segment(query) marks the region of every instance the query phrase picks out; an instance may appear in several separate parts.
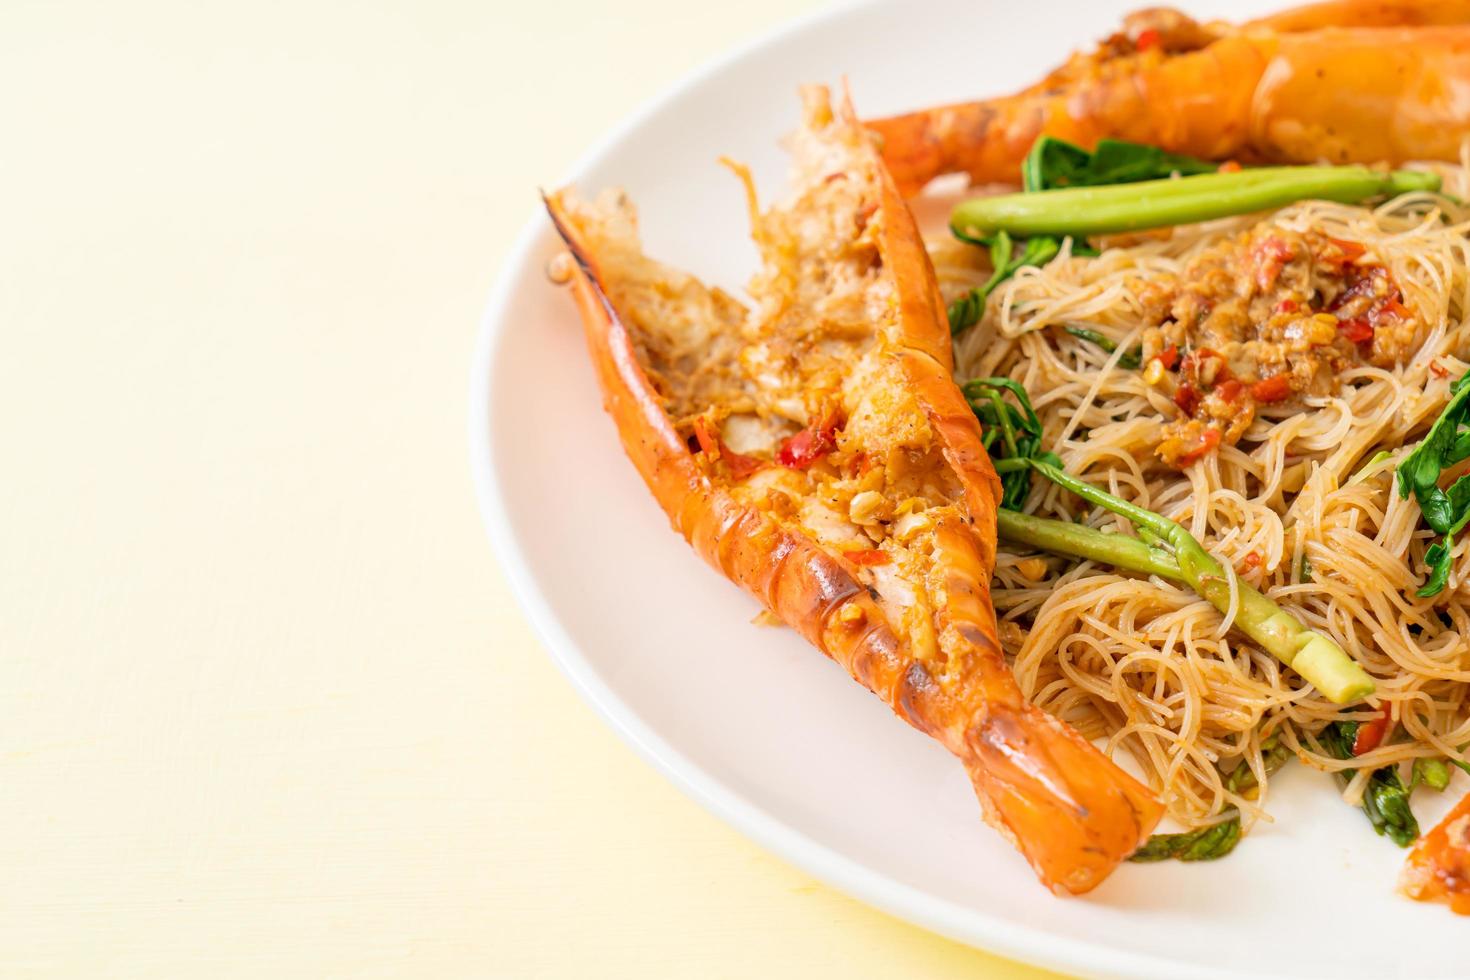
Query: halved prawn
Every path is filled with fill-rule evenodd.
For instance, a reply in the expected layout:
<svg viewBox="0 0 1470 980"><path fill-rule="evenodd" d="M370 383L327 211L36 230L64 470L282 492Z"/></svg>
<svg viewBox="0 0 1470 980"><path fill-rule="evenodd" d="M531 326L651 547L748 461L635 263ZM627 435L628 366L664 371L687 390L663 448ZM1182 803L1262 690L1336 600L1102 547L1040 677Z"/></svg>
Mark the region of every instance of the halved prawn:
<svg viewBox="0 0 1470 980"><path fill-rule="evenodd" d="M1034 86L1008 97L940 107L866 123L881 139L884 158L904 195L914 194L934 177L963 171L976 183L1015 182L1024 156L1038 136L1051 135L1089 147L1104 137L1132 140L1207 159L1297 163L1319 161L1369 163L1458 158L1470 127L1470 0L1342 0L1288 12L1237 28L1199 24L1173 10L1147 10L1128 17L1124 29L1092 51L1079 54Z"/></svg>
<svg viewBox="0 0 1470 980"><path fill-rule="evenodd" d="M627 453L676 528L704 558L887 702L900 717L939 740L964 762L988 820L1014 841L1047 886L1074 894L1090 890L1143 842L1163 811L1156 797L1073 730L1025 701L1001 652L988 588L995 558L995 517L1000 488L975 419L953 381L949 337L934 275L912 218L849 107L834 116L825 88L805 89L805 124L795 141L801 177L793 203L760 214L750 190L754 232L764 264L750 287L755 309L642 255L631 205L616 193L585 204L566 191L550 196L547 206L575 261L561 270L571 281L605 400Z"/></svg>

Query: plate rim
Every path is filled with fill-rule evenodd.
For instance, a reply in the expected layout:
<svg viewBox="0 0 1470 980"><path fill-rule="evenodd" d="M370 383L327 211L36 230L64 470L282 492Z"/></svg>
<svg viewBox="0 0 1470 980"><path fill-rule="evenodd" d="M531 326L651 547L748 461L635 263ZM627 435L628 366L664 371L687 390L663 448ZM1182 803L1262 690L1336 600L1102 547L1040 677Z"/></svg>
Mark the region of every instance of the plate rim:
<svg viewBox="0 0 1470 980"><path fill-rule="evenodd" d="M583 700L635 753L699 806L759 846L842 893L905 922L970 947L1044 969L1096 977L1153 978L1160 980L1231 980L1248 974L1065 936L1045 929L999 921L980 909L943 899L894 879L836 851L759 807L700 767L652 729L599 678L591 661L563 628L531 570L499 486L492 414L494 364L508 325L507 314L524 271L548 233L544 213L537 207L522 226L496 275L478 329L469 372L468 451L477 506L494 555L504 571L514 599L555 666ZM572 183L692 88L717 77L763 49L865 8L894 5L898 0L839 0L755 34L686 72L648 98L600 137L576 160L556 186ZM1290 975L1251 971L1250 978L1286 977ZM1084 896L1056 901L1090 901Z"/></svg>

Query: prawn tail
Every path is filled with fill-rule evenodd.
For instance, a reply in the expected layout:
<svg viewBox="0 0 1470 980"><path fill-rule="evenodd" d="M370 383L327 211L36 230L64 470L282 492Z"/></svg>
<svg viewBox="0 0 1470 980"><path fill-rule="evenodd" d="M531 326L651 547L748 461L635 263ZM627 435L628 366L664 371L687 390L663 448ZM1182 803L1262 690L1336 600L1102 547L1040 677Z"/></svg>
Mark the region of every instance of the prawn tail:
<svg viewBox="0 0 1470 980"><path fill-rule="evenodd" d="M1080 894L1089 891L1146 841L1163 813L1163 806L1149 789L1127 774L1074 730L1027 702L991 705L965 735L970 777L988 817L1015 842L1040 877L1053 891Z"/></svg>

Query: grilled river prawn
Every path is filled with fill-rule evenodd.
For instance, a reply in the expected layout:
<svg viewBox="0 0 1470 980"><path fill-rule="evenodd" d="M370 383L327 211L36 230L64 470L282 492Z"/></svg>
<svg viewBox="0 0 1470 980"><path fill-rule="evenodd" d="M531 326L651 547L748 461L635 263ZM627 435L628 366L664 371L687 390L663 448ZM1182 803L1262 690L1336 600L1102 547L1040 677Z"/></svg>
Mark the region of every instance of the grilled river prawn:
<svg viewBox="0 0 1470 980"><path fill-rule="evenodd" d="M1090 51L1079 53L1035 85L1009 96L929 109L867 123L882 138L883 156L902 192L911 196L937 175L966 172L974 183L1017 182L1021 161L1038 136L1049 135L1089 147L1102 138L1122 138L1205 159L1281 163L1457 160L1470 122L1470 0L1341 0L1293 10L1241 26L1201 24L1174 10L1150 8L1127 17L1123 29Z"/></svg>
<svg viewBox="0 0 1470 980"><path fill-rule="evenodd" d="M1144 841L1163 812L1157 798L1074 731L1024 700L1000 649L989 591L1000 488L969 406L953 382L949 333L932 268L913 221L850 106L834 116L825 88L804 89L804 127L796 138L799 187L791 205L758 214L750 191L754 233L764 264L751 286L753 309L641 254L632 207L616 193L586 204L564 191L548 198L548 210L575 260L560 270L570 279L605 399L628 455L671 520L698 553L889 704L901 718L940 741L965 764L987 819L1020 849L1044 884L1059 892L1086 893Z"/></svg>

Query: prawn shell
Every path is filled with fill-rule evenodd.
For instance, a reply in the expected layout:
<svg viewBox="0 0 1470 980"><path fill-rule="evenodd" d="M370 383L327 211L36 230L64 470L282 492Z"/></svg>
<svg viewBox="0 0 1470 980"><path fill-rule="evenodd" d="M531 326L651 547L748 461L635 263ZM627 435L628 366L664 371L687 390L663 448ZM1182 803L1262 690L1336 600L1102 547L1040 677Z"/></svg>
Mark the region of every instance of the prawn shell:
<svg viewBox="0 0 1470 980"><path fill-rule="evenodd" d="M1432 830L1418 839L1407 858L1399 879L1399 890L1415 900L1444 902L1457 914L1470 915L1470 794L1467 794Z"/></svg>
<svg viewBox="0 0 1470 980"><path fill-rule="evenodd" d="M1329 0L1291 9L1248 22L1243 29L1263 29L1283 33L1298 33L1330 27L1371 27L1434 26L1470 23L1470 0Z"/></svg>
<svg viewBox="0 0 1470 980"><path fill-rule="evenodd" d="M947 602L938 615L947 646L962 653L964 689L984 691L983 704L959 703L917 658L849 564L798 531L784 528L710 479L677 432L637 355L630 331L610 299L595 257L585 245L559 195L547 197L548 211L577 263L571 282L604 400L627 454L676 529L707 562L750 594L886 702L903 720L940 741L964 762L988 820L1019 848L1044 884L1058 892L1083 893L1094 887L1143 842L1163 813L1155 796L1070 728L1024 701L1003 657L988 588L995 557L995 515L1001 487L982 444L979 424L951 378L952 356L942 298L916 226L890 177L873 158L880 183L880 251L895 283L896 326L889 340L905 381L940 440L941 452L962 483L969 520L951 520L937 530Z"/></svg>
<svg viewBox="0 0 1470 980"><path fill-rule="evenodd" d="M897 656L900 643L874 600L844 564L804 536L778 527L755 508L741 502L702 472L687 444L680 438L637 357L629 331L607 297L592 259L581 245L557 195L545 201L554 222L578 264L571 283L607 411L616 425L624 449L675 528L711 566L755 597L814 646L841 663L913 725L930 734L938 734L926 719L944 713L934 701L938 688L911 677ZM855 604L863 614L846 622L836 615L846 604ZM847 622L863 623L859 630Z"/></svg>
<svg viewBox="0 0 1470 980"><path fill-rule="evenodd" d="M1207 45L1162 58L1140 55L1079 55L1043 83L1006 97L942 106L865 123L880 139L884 158L904 196L913 196L934 177L965 172L974 184L1017 183L1023 159L1038 137L1048 135L1090 148L1103 138L1125 139L1205 159L1285 163L1402 163L1415 160L1457 161L1470 126L1470 0L1442 0L1422 6L1381 0L1375 3L1334 3L1271 18L1223 34Z"/></svg>

